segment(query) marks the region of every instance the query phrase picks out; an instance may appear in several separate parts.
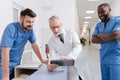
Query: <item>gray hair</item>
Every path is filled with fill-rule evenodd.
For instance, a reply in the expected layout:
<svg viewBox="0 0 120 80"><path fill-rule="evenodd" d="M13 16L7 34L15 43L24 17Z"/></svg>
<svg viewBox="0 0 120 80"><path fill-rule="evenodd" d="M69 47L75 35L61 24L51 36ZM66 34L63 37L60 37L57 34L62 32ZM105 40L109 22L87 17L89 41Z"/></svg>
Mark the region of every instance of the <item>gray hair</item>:
<svg viewBox="0 0 120 80"><path fill-rule="evenodd" d="M49 21L53 21L57 19L58 20L60 20L58 16L51 16L49 19Z"/></svg>

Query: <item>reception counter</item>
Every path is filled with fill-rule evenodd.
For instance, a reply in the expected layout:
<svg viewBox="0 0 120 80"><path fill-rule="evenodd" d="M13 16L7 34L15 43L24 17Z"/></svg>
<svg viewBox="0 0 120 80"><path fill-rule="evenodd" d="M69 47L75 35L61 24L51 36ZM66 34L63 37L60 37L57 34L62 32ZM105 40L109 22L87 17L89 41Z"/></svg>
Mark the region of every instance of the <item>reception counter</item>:
<svg viewBox="0 0 120 80"><path fill-rule="evenodd" d="M50 72L52 71L48 71L47 66L48 65L42 65L39 69L27 78L24 80L67 80L67 66L63 66L57 67L54 71Z"/></svg>

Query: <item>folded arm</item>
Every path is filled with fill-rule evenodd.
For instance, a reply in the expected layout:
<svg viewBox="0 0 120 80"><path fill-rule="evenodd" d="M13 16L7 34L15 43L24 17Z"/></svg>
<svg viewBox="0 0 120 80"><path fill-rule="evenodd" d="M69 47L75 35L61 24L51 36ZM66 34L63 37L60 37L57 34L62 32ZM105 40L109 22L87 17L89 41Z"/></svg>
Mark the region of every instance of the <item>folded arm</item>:
<svg viewBox="0 0 120 80"><path fill-rule="evenodd" d="M97 36L94 36L93 34L92 39L92 43L100 44L105 42Z"/></svg>
<svg viewBox="0 0 120 80"><path fill-rule="evenodd" d="M98 34L98 37L105 42L110 42L115 41L119 39L120 39L120 31L116 30L118 31L111 32L113 33L105 34Z"/></svg>

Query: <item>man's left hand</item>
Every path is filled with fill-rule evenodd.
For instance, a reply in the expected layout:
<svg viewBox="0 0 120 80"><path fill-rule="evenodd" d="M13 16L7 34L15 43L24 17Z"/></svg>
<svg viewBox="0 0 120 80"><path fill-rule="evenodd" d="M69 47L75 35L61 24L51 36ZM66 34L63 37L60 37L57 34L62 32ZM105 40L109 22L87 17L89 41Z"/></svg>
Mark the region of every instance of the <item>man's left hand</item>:
<svg viewBox="0 0 120 80"><path fill-rule="evenodd" d="M44 59L42 59L41 62L45 64L48 64L48 60Z"/></svg>
<svg viewBox="0 0 120 80"><path fill-rule="evenodd" d="M71 59L67 56L60 56L59 59L62 60L66 60Z"/></svg>

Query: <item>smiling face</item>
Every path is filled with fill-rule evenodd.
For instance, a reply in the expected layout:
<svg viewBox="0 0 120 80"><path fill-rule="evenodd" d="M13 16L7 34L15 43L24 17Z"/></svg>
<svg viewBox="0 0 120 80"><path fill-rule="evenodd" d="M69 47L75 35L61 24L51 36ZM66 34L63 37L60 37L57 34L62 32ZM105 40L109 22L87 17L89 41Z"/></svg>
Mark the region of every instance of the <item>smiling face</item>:
<svg viewBox="0 0 120 80"><path fill-rule="evenodd" d="M99 6L98 9L97 13L98 11L98 16L101 20L103 22L107 22L110 18L111 17L110 12L111 10L109 6L101 5L103 6Z"/></svg>
<svg viewBox="0 0 120 80"><path fill-rule="evenodd" d="M36 13L31 10L32 9L27 8L26 9L21 11L20 16L20 24L22 28L24 31L29 30L31 30L33 27L35 20L36 15L37 17Z"/></svg>
<svg viewBox="0 0 120 80"><path fill-rule="evenodd" d="M20 19L21 27L25 30L23 31L30 30L33 28L33 27L35 20L36 19L29 16L26 15L26 16L23 17L22 15Z"/></svg>

